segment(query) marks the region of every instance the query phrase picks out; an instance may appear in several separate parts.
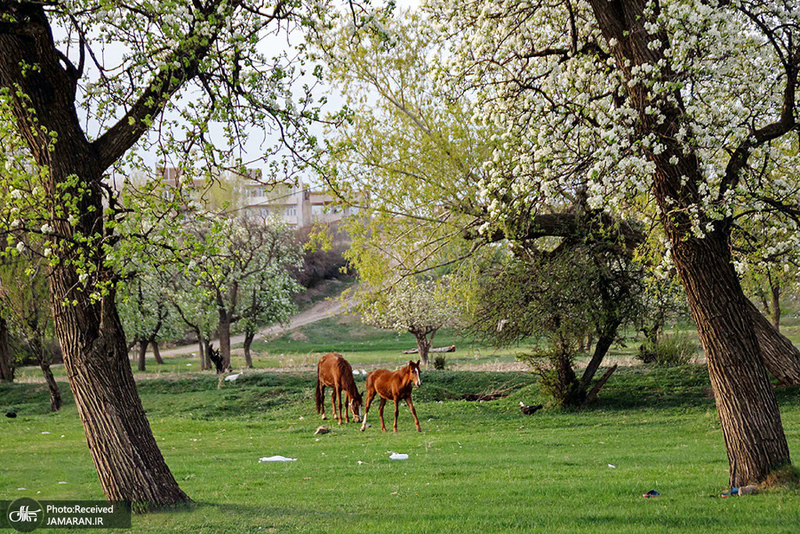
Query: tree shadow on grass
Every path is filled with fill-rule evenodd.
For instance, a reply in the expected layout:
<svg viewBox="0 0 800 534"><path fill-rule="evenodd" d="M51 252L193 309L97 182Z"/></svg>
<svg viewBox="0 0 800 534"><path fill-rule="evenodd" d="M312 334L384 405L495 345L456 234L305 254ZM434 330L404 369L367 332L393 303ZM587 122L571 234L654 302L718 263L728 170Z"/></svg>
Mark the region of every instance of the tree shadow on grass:
<svg viewBox="0 0 800 534"><path fill-rule="evenodd" d="M665 367L641 365L619 368L601 391L597 401L590 406L589 410L625 410L645 408L674 408L678 409L699 408L714 409L716 405L706 365L694 364L677 367ZM800 386L784 388L775 387L774 391L779 404L783 406L797 406L800 402Z"/></svg>

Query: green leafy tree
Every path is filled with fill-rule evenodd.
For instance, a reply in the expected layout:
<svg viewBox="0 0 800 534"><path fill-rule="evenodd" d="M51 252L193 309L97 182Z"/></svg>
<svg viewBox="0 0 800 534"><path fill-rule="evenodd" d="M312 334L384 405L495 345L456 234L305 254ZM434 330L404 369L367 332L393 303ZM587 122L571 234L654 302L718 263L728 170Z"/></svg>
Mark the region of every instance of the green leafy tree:
<svg viewBox="0 0 800 534"><path fill-rule="evenodd" d="M243 301L241 305L240 319L237 325L238 329L244 333L243 347L246 365L249 369L253 367L251 351L251 346L259 329L274 324L287 324L290 318L298 310L291 297L295 293L299 292L301 288L284 265L273 265L249 278L243 288Z"/></svg>
<svg viewBox="0 0 800 534"><path fill-rule="evenodd" d="M159 350L159 341L175 339L179 333L177 315L170 305L171 301L169 287L151 266L139 266L135 274L120 285L118 292L120 317L129 343L138 345L137 363L140 371L145 371L145 356L148 346L152 348L157 364L163 364Z"/></svg>
<svg viewBox="0 0 800 534"><path fill-rule="evenodd" d="M50 395L50 409L57 412L63 404L60 390L51 369L53 357L52 345L53 335L52 320L48 312L48 295L46 273L46 259L31 241L18 241L24 245L19 248L13 259L9 258L0 268L0 301L8 318L9 332L14 334L19 339L23 341L41 369Z"/></svg>
<svg viewBox="0 0 800 534"><path fill-rule="evenodd" d="M258 2L216 1L123 2L84 0L73 2L0 2L0 135L4 146L20 150L1 156L6 182L2 219L5 229L16 223L29 231L46 234L50 243L49 283L55 330L62 347L67 374L106 498L155 505L188 501L163 460L138 397L130 369L123 329L115 304L115 283L119 280L111 259L121 237L117 225L126 214L104 179L109 173L141 163L135 156L137 149L151 150L167 164L167 155L178 157L190 176L192 153L199 169L208 161L233 162L249 131L278 130L290 152L299 153L312 139L302 133L304 121L314 115L305 91L293 94L289 86L301 73L293 69L288 54L265 55L260 41L299 24L315 25L317 5L281 2L268 6ZM221 136L214 135L210 126L214 122L224 125ZM103 54L102 50L114 45L122 54ZM156 131L157 140L144 135ZM279 149L264 149L274 155Z"/></svg>
<svg viewBox="0 0 800 534"><path fill-rule="evenodd" d="M516 344L530 338L545 345L524 358L540 374L543 386L560 406L582 407L592 401L616 368L612 366L598 381L592 382L609 349L616 340L620 326L635 323L644 311L642 296L643 271L625 254L619 254L600 246L572 246L547 250L530 250L509 259L486 272L478 290L476 312L470 329L487 339L492 339L504 345ZM587 332L597 340L586 368L579 378L575 372L574 360L583 350Z"/></svg>
<svg viewBox="0 0 800 534"><path fill-rule="evenodd" d="M207 214L205 218L188 219L179 238L180 246L172 247L172 254L168 260L179 275L187 280L181 287L194 286L202 292L202 302L212 304L217 313L217 332L224 369L230 369L230 338L236 324L247 316L251 332L256 321L273 317L278 321L284 320L295 308L289 296L300 288L290 277L288 269L300 261L300 250L289 228L275 220L260 221L244 219L235 219ZM206 304L199 309L208 309Z"/></svg>

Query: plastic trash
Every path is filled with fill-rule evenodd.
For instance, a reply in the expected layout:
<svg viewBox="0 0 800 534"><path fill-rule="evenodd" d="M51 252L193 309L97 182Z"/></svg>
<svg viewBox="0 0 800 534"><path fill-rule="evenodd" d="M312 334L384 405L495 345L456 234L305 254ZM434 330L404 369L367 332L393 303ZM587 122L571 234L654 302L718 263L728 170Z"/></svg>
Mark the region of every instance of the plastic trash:
<svg viewBox="0 0 800 534"><path fill-rule="evenodd" d="M612 469L615 469L616 467L616 466L612 464L608 464L608 467Z"/></svg>
<svg viewBox="0 0 800 534"><path fill-rule="evenodd" d="M296 461L296 458L290 458L279 455L274 456L266 457L259 458L259 462L287 462Z"/></svg>
<svg viewBox="0 0 800 534"><path fill-rule="evenodd" d="M389 458L391 460L406 460L410 457L409 456L408 454L392 452L392 453Z"/></svg>
<svg viewBox="0 0 800 534"><path fill-rule="evenodd" d="M740 488L738 487L733 487L728 491L723 493L720 497L739 496L749 494L754 494L758 492L758 485L749 485Z"/></svg>
<svg viewBox="0 0 800 534"><path fill-rule="evenodd" d="M659 492L656 490L651 490L644 494L643 493L643 497L647 498L661 496L660 492Z"/></svg>
<svg viewBox="0 0 800 534"><path fill-rule="evenodd" d="M238 379L242 374L240 373L238 374L233 374L228 376L223 379L225 380L223 381L232 382Z"/></svg>

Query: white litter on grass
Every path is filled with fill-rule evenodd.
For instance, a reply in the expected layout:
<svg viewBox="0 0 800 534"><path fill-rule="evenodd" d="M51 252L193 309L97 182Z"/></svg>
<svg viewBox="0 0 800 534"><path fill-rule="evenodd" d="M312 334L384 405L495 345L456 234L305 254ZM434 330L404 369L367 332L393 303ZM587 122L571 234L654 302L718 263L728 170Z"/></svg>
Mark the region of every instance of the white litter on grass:
<svg viewBox="0 0 800 534"><path fill-rule="evenodd" d="M43 435L50 434L50 432L48 431L43 431L42 433Z"/></svg>
<svg viewBox="0 0 800 534"><path fill-rule="evenodd" d="M16 488L19 490L17 491L23 491L27 490L27 488L21 487Z"/></svg>
<svg viewBox="0 0 800 534"><path fill-rule="evenodd" d="M410 457L409 456L408 454L392 452L392 453L389 458L391 460L406 460Z"/></svg>
<svg viewBox="0 0 800 534"><path fill-rule="evenodd" d="M191 363L187 363L186 366L192 366L192 364Z"/></svg>
<svg viewBox="0 0 800 534"><path fill-rule="evenodd" d="M224 378L224 381L232 382L236 380L241 376L242 376L242 373L238 373L240 374L233 374L228 376Z"/></svg>
<svg viewBox="0 0 800 534"><path fill-rule="evenodd" d="M279 455L268 457L263 457L259 459L259 462L285 462L296 461L296 458L290 458Z"/></svg>
<svg viewBox="0 0 800 534"><path fill-rule="evenodd" d="M366 376L369 373L366 370L362 369L361 372L361 374Z"/></svg>
<svg viewBox="0 0 800 534"><path fill-rule="evenodd" d="M59 481L58 484L67 484L67 482L65 481Z"/></svg>
<svg viewBox="0 0 800 534"><path fill-rule="evenodd" d="M608 464L608 467L613 469L617 467L616 466L612 464Z"/></svg>

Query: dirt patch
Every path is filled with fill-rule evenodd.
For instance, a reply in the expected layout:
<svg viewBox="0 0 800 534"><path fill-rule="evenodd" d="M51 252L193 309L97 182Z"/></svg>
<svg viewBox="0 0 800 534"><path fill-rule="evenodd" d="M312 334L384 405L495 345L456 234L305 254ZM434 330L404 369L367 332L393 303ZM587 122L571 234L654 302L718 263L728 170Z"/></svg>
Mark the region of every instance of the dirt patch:
<svg viewBox="0 0 800 534"><path fill-rule="evenodd" d="M307 341L310 339L309 338L306 334L301 331L292 331L289 335L290 339L294 340L295 341Z"/></svg>

